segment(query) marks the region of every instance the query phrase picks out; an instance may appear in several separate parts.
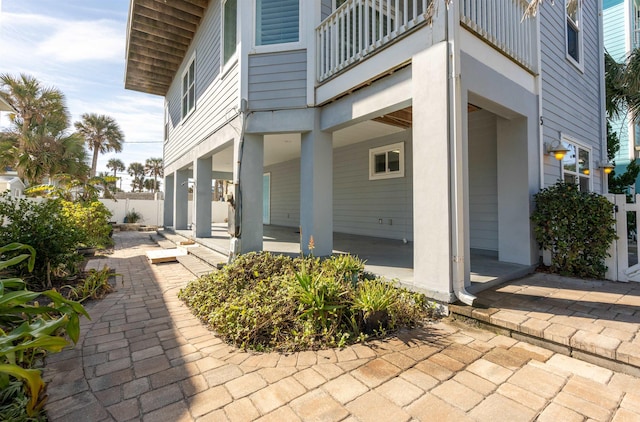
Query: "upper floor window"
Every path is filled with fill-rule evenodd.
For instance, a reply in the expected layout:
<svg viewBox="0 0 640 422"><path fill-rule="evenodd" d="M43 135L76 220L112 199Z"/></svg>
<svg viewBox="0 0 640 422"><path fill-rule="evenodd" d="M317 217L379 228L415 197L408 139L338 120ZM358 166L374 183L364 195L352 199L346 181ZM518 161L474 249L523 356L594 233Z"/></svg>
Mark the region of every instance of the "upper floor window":
<svg viewBox="0 0 640 422"><path fill-rule="evenodd" d="M567 57L574 61L577 65L582 62L582 0L565 0L566 30L566 51Z"/></svg>
<svg viewBox="0 0 640 422"><path fill-rule="evenodd" d="M224 4L223 15L223 65L227 63L235 54L237 46L237 0L226 0Z"/></svg>
<svg viewBox="0 0 640 422"><path fill-rule="evenodd" d="M633 13L634 19L633 26L634 32L634 36L632 48L636 48L640 46L640 4L636 5L635 3L633 6L634 15Z"/></svg>
<svg viewBox="0 0 640 422"><path fill-rule="evenodd" d="M192 112L195 107L195 57L194 57L187 68L184 72L182 78L182 111L181 115L184 119L188 114Z"/></svg>
<svg viewBox="0 0 640 422"><path fill-rule="evenodd" d="M269 45L287 43L298 42L300 37L299 33L300 25L300 13L299 0L256 0L256 29L255 42L257 46Z"/></svg>
<svg viewBox="0 0 640 422"><path fill-rule="evenodd" d="M580 191L591 191L591 150L580 145L574 141L563 137L562 143L568 152L562 160L563 176L563 180L568 183L573 183L578 185Z"/></svg>

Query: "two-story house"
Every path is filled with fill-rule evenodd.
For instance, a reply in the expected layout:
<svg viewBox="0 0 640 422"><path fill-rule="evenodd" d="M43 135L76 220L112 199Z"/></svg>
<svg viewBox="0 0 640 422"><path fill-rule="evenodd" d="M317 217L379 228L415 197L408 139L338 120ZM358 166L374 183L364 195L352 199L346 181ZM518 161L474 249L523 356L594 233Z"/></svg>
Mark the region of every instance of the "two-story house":
<svg viewBox="0 0 640 422"><path fill-rule="evenodd" d="M606 162L601 9L601 2L576 0L544 2L537 17L523 19L527 0L199 0L131 0L127 47L126 88L165 96L165 226L184 231L188 226L188 188L193 187L193 228L196 238L211 238L211 180L232 180L234 188L230 248L232 254L263 249L264 224L300 230L300 249L308 253L312 236L315 256L331 255L335 233L361 237L371 245L385 246L365 239L384 239L406 246L413 273L402 282L441 301L472 300L468 290L475 261L488 258L495 266L508 265L529 270L538 264L540 253L531 228L532 195L560 179L575 182L584 190L606 192L602 166Z"/></svg>
<svg viewBox="0 0 640 422"><path fill-rule="evenodd" d="M604 45L607 52L618 62L624 62L633 49L640 47L640 2L633 0L603 0L603 23ZM634 123L631 116L611 117L610 123L613 131L617 134L620 141L620 148L614 159L617 174L623 173L630 162L636 159L637 155L636 151L640 146L640 126ZM635 188L639 187L637 180Z"/></svg>

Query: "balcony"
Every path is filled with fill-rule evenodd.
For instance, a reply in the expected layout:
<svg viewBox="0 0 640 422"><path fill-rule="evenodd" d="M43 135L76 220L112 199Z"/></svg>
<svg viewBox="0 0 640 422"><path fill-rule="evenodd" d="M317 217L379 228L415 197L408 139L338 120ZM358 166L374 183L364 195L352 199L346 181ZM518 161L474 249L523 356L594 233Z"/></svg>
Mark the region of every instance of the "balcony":
<svg viewBox="0 0 640 422"><path fill-rule="evenodd" d="M330 79L344 70L385 48L418 28L432 22L434 0L347 0L319 25L316 31L317 53L317 80L321 83ZM461 25L529 71L534 72L537 65L536 18L522 19L528 3L526 0L458 0Z"/></svg>

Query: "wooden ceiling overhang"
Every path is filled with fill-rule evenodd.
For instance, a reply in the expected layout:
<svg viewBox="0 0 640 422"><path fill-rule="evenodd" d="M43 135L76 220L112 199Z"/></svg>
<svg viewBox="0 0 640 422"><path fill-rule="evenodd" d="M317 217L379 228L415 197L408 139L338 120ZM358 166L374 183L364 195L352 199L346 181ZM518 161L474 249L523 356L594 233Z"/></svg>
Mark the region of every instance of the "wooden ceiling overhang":
<svg viewBox="0 0 640 422"><path fill-rule="evenodd" d="M152 94L164 96L167 92L173 79L185 56L208 6L210 0L131 0L129 12L129 23L127 31L125 82L125 88Z"/></svg>

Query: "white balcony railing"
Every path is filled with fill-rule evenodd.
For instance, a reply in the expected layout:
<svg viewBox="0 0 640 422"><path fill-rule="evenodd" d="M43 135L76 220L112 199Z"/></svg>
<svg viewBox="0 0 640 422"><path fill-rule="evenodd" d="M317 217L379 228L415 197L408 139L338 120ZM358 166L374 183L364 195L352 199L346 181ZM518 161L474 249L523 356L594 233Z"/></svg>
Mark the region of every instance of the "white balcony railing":
<svg viewBox="0 0 640 422"><path fill-rule="evenodd" d="M461 23L517 62L528 69L535 70L537 65L536 24L536 18L522 18L529 2L525 0L460 0L460 14Z"/></svg>
<svg viewBox="0 0 640 422"><path fill-rule="evenodd" d="M427 9L432 0L346 0L335 12L322 22L316 30L317 50L318 57L317 64L317 76L319 81L325 80L351 64L374 52L427 20Z"/></svg>

